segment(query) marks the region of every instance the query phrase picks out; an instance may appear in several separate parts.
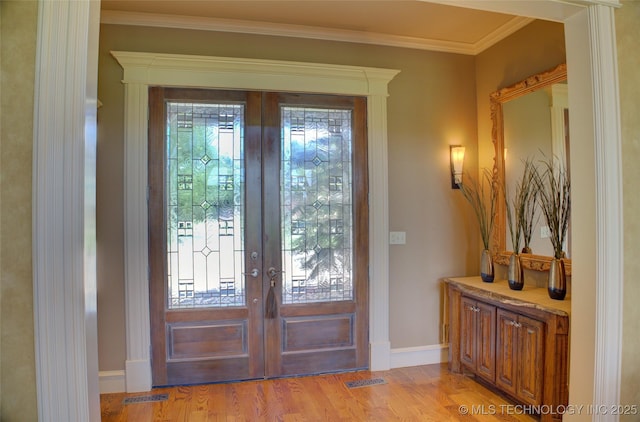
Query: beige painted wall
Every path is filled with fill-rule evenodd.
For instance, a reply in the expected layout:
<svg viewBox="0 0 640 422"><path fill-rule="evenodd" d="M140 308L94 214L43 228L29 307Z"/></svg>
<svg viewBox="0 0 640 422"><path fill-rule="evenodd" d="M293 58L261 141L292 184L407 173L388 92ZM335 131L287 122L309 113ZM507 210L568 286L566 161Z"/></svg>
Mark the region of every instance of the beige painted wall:
<svg viewBox="0 0 640 422"><path fill-rule="evenodd" d="M1 1L0 6L1 32L0 129L1 150L0 161L0 272L0 421L36 421L37 417L34 348L33 301L32 277L31 204L34 75L36 43L37 3L32 1Z"/></svg>
<svg viewBox="0 0 640 422"><path fill-rule="evenodd" d="M448 147L450 143L469 144L471 152L469 161L473 162L476 135L475 84L474 57L376 46L245 35L103 25L101 29L99 80L99 97L103 104L98 116L98 291L100 370L123 369L125 356L123 269L123 193L123 101L122 70L109 54L109 50L157 51L173 53L247 57L346 64L401 69L400 74L389 84L390 96L388 102L390 221L390 230L407 232L407 244L390 247L390 319L392 348L439 344L440 277L477 272L478 251L473 246L475 233L466 222L470 220L470 211L462 206L459 193L450 189Z"/></svg>
<svg viewBox="0 0 640 422"><path fill-rule="evenodd" d="M622 373L621 392L621 403L640 405L640 335L640 281L640 262L637 258L640 252L640 222L637 218L640 214L640 190L638 186L640 179L640 168L637 163L640 159L640 79L640 55L638 51L638 41L640 37L640 1L623 1L623 7L615 12L617 38L622 137L623 208L624 222L624 280ZM620 419L627 421L637 420L638 416L629 415Z"/></svg>

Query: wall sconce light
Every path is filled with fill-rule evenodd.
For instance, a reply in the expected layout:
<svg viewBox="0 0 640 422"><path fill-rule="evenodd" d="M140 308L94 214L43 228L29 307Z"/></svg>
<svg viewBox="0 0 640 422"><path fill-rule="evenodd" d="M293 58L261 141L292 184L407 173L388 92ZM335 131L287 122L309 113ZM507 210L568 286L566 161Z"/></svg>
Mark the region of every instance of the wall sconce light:
<svg viewBox="0 0 640 422"><path fill-rule="evenodd" d="M459 189L462 182L463 166L465 151L465 147L457 145L451 145L450 148L451 174L452 189Z"/></svg>

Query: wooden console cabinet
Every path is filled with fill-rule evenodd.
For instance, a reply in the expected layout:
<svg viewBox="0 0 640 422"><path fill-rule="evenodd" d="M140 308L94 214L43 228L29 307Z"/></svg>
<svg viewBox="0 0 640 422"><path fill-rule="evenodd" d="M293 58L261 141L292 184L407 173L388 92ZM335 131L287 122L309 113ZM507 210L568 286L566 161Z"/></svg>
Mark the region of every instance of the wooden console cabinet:
<svg viewBox="0 0 640 422"><path fill-rule="evenodd" d="M563 415L555 412L568 404L568 357L570 300L556 301L549 298L546 289L527 286L521 291L510 290L506 281L483 283L479 277L445 278L448 302L449 334L449 369L455 373L470 372L486 383L504 392L518 403L544 410L540 415L543 422L561 420Z"/></svg>

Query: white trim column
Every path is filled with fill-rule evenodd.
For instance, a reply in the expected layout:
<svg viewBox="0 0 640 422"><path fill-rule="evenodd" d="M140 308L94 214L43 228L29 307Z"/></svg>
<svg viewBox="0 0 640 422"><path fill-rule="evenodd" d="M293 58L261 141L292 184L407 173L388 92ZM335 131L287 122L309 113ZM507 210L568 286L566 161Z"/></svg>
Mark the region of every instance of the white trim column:
<svg viewBox="0 0 640 422"><path fill-rule="evenodd" d="M622 142L621 138L616 38L614 8L595 4L589 8L589 26L591 33L591 52L592 60L595 136L597 239L598 248L597 265L597 285L595 317L596 325L595 377L594 388L594 404L613 406L620 404L622 332L624 247L621 148ZM594 421L618 420L618 416L611 414L595 414Z"/></svg>
<svg viewBox="0 0 640 422"><path fill-rule="evenodd" d="M367 96L370 193L370 358L370 368L377 370L390 368L389 313L388 295L389 285L388 262L388 189L386 104L388 82L400 71L387 69L294 62L131 52L111 52L124 70L125 100L125 275L127 342L126 381L127 392L151 390L150 334L148 271L148 214L146 198L147 184L147 133L148 87L152 85L228 89L245 89Z"/></svg>
<svg viewBox="0 0 640 422"><path fill-rule="evenodd" d="M99 1L39 1L34 108L33 168L33 271L36 375L39 421L100 421L97 363L97 329L95 247L95 182L97 64Z"/></svg>
<svg viewBox="0 0 640 422"><path fill-rule="evenodd" d="M147 145L148 85L134 82L125 84L124 125L125 129L124 178L124 205L125 209L124 230L124 244L126 335L125 383L127 392L149 391L152 384L150 349L150 340L148 266L148 218L147 195L148 176Z"/></svg>
<svg viewBox="0 0 640 422"><path fill-rule="evenodd" d="M371 282L369 288L370 300L369 311L370 337L370 370L389 370L391 366L391 348L389 326L389 229L388 204L388 154L387 123L386 119L387 111L386 98L375 97L369 99L367 104L369 132L385 135L375 137L369 136L368 142L369 150L369 180L370 186L369 203L370 227L369 240L370 256L369 265ZM384 119L375 118L384 115Z"/></svg>
<svg viewBox="0 0 640 422"><path fill-rule="evenodd" d="M571 342L569 394L570 403L576 405L618 405L620 398L620 367L622 343L623 235L620 119L614 8L608 5L594 4L564 21L567 50L571 136L572 205L575 211L572 216L572 226L581 229L572 231L572 252L573 256ZM609 412L590 415L565 415L567 420L583 420L587 417L597 420L618 420L618 416Z"/></svg>

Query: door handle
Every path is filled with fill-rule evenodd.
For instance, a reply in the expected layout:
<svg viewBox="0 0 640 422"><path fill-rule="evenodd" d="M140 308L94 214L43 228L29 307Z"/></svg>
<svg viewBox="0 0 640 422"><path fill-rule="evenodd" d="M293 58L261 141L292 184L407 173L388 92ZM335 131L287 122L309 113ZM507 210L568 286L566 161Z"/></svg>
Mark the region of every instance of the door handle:
<svg viewBox="0 0 640 422"><path fill-rule="evenodd" d="M275 281L275 277L282 271L277 270L273 267L270 267L267 271L268 274L270 279L272 282Z"/></svg>
<svg viewBox="0 0 640 422"><path fill-rule="evenodd" d="M257 278L259 274L259 270L257 268L253 268L249 273L243 273L243 275L249 275L254 278Z"/></svg>

